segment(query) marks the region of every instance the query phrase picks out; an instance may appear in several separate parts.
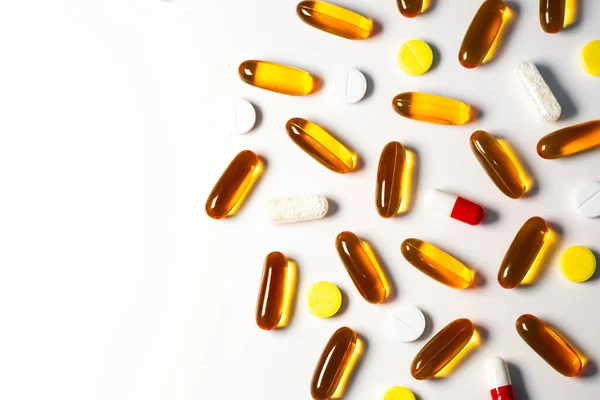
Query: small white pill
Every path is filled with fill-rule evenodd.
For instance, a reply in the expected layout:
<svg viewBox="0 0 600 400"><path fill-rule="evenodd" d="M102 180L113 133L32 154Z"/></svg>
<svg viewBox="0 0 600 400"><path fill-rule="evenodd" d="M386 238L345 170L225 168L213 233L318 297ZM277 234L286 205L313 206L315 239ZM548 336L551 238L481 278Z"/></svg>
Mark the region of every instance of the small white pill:
<svg viewBox="0 0 600 400"><path fill-rule="evenodd" d="M271 223L276 224L298 222L323 218L327 214L328 208L328 203L327 198L321 195L316 194L310 195L276 198L267 201L267 211L268 219Z"/></svg>
<svg viewBox="0 0 600 400"><path fill-rule="evenodd" d="M417 340L424 333L426 322L423 313L417 307L406 305L401 305L392 312L390 314L387 321L389 335L393 338L405 342L411 342Z"/></svg>
<svg viewBox="0 0 600 400"><path fill-rule="evenodd" d="M229 98L227 99L222 99L217 103L216 116L216 125L219 132L228 135L238 135L245 134L251 131L255 124L256 120L256 111L251 103L241 98Z"/></svg>
<svg viewBox="0 0 600 400"><path fill-rule="evenodd" d="M561 107L556 98L536 67L532 62L520 62L517 68L517 74L521 83L528 95L533 101L544 120L548 122L554 122L558 120L561 114Z"/></svg>
<svg viewBox="0 0 600 400"><path fill-rule="evenodd" d="M359 102L363 98L366 93L367 87L367 81L364 75L359 70L351 68L338 72L334 78L333 83L337 98L343 103L347 104L351 104Z"/></svg>
<svg viewBox="0 0 600 400"><path fill-rule="evenodd" d="M575 194L573 200L573 204L576 210L583 216L589 218L594 218L600 216L600 182L588 182L580 188Z"/></svg>

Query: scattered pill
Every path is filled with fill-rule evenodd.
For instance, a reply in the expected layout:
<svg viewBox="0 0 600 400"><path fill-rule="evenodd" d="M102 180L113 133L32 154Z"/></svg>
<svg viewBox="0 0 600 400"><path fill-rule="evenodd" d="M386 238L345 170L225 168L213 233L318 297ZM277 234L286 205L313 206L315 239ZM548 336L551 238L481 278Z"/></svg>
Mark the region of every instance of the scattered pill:
<svg viewBox="0 0 600 400"><path fill-rule="evenodd" d="M581 372L583 365L582 360L578 354L557 331L548 326L545 322L530 314L526 314L519 317L516 322L516 328L518 333L525 342L543 359L558 372L568 377L573 377Z"/></svg>
<svg viewBox="0 0 600 400"><path fill-rule="evenodd" d="M424 380L432 378L454 359L469 342L473 336L475 329L474 323L467 319L458 319L451 322L433 337L419 352L415 357L411 365L411 373L414 378L418 380Z"/></svg>
<svg viewBox="0 0 600 400"><path fill-rule="evenodd" d="M328 318L334 316L339 310L342 304L342 296L338 287L331 282L315 282L309 289L308 294L308 304L310 313L320 318Z"/></svg>
<svg viewBox="0 0 600 400"><path fill-rule="evenodd" d="M329 400L336 392L343 376L350 373L349 368L352 368L352 360L357 346L358 336L353 330L347 327L342 327L334 333L325 347L315 369L311 384L311 394L314 400Z"/></svg>
<svg viewBox="0 0 600 400"><path fill-rule="evenodd" d="M383 400L416 400L415 395L408 389L404 387L397 386L391 388L387 390L383 397Z"/></svg>
<svg viewBox="0 0 600 400"><path fill-rule="evenodd" d="M412 92L405 92L394 97L392 104L395 111L399 114L407 118L431 123L449 125L461 125L470 121L471 117L471 107L457 100L426 93Z"/></svg>
<svg viewBox="0 0 600 400"><path fill-rule="evenodd" d="M264 330L271 330L276 328L280 323L283 313L285 304L288 273L288 261L285 255L279 252L271 252L266 258L263 269L256 309L256 321L258 326Z"/></svg>
<svg viewBox="0 0 600 400"><path fill-rule="evenodd" d="M431 67L433 60L433 53L431 47L425 42L421 40L409 40L402 45L398 53L398 63L402 70L407 74L417 76L426 73Z"/></svg>
<svg viewBox="0 0 600 400"><path fill-rule="evenodd" d="M220 219L234 215L260 175L262 168L262 164L258 156L250 150L244 150L236 156L225 170L211 192L206 202L205 209L208 216L214 219Z"/></svg>
<svg viewBox="0 0 600 400"><path fill-rule="evenodd" d="M315 123L299 118L291 118L286 125L286 129L291 139L303 150L309 155L326 167L334 172L342 174L350 172L356 167L356 156L342 144L321 127Z"/></svg>
<svg viewBox="0 0 600 400"><path fill-rule="evenodd" d="M596 269L596 259L594 253L589 249L583 246L572 246L565 250L560 257L560 265L563 275L570 281L578 283L584 282L592 277Z"/></svg>
<svg viewBox="0 0 600 400"><path fill-rule="evenodd" d="M549 229L546 221L540 217L532 217L525 222L513 240L503 259L498 275L498 281L503 288L508 289L514 288L520 284L526 276L547 240Z"/></svg>
<svg viewBox="0 0 600 400"><path fill-rule="evenodd" d="M502 0L485 0L475 15L464 37L459 53L459 61L462 66L466 68L474 68L483 63L498 36L509 13L508 8Z"/></svg>
<svg viewBox="0 0 600 400"><path fill-rule="evenodd" d="M360 40L370 37L373 31L373 24L372 20L357 13L333 4L327 3L323 1L301 1L297 6L296 12L299 18L304 22L313 27L329 33L349 39L356 40Z"/></svg>
<svg viewBox="0 0 600 400"><path fill-rule="evenodd" d="M478 204L456 195L437 189L431 189L426 193L425 202L432 209L452 218L471 225L478 225L484 220L485 214L484 208Z"/></svg>
<svg viewBox="0 0 600 400"><path fill-rule="evenodd" d="M403 186L405 184L404 173L406 166L406 155L403 146L398 142L390 142L384 148L381 154L378 167L376 185L376 205L379 215L385 218L390 218L397 214L400 208L402 202Z"/></svg>
<svg viewBox="0 0 600 400"><path fill-rule="evenodd" d="M416 307L407 305L403 305L398 307L390 313L387 324L390 336L403 342L412 342L421 337L425 329L426 321L424 315L421 310Z"/></svg>
<svg viewBox="0 0 600 400"><path fill-rule="evenodd" d="M600 146L600 120L592 120L558 130L543 137L537 144L537 151L540 156L545 159L554 159L571 155L588 150L595 147Z"/></svg>
<svg viewBox="0 0 600 400"><path fill-rule="evenodd" d="M319 219L323 218L327 214L328 208L328 201L326 196L314 194L312 195L294 196L270 199L267 203L267 213L269 222L276 224L291 223Z"/></svg>
<svg viewBox="0 0 600 400"><path fill-rule="evenodd" d="M348 68L335 76L333 83L337 98L343 103L348 104L353 104L362 100L366 93L367 89L367 81L364 75L359 70L351 68Z"/></svg>
<svg viewBox="0 0 600 400"><path fill-rule="evenodd" d="M415 17L419 15L423 12L424 6L424 0L397 0L397 5L400 12L403 16L407 18L411 18Z"/></svg>
<svg viewBox="0 0 600 400"><path fill-rule="evenodd" d="M541 28L548 33L558 33L563 27L565 22L566 0L540 0L540 8L539 12Z"/></svg>
<svg viewBox="0 0 600 400"><path fill-rule="evenodd" d="M511 158L504 147L492 136L487 132L479 130L473 133L470 140L472 150L479 162L495 185L507 196L511 198L516 199L523 197L527 191L527 185L524 177L519 168Z"/></svg>
<svg viewBox="0 0 600 400"><path fill-rule="evenodd" d="M576 210L583 216L589 218L594 218L600 216L600 182L588 182L575 193L573 200L573 204Z"/></svg>
<svg viewBox="0 0 600 400"><path fill-rule="evenodd" d="M216 119L218 131L228 135L238 135L245 134L251 131L255 124L256 120L256 111L250 102L240 98L235 98L231 99L222 99L217 105Z"/></svg>
<svg viewBox="0 0 600 400"><path fill-rule="evenodd" d="M593 40L586 44L582 50L580 60L583 69L589 74L593 76L600 76L600 40Z"/></svg>
<svg viewBox="0 0 600 400"><path fill-rule="evenodd" d="M561 114L561 107L556 98L536 67L532 62L520 62L517 68L517 74L521 84L526 91L528 95L533 101L542 117L545 122L554 122L558 120Z"/></svg>
<svg viewBox="0 0 600 400"><path fill-rule="evenodd" d="M411 238L403 241L401 245L401 252L406 260L422 272L437 281L450 287L457 289L464 289L470 286L474 279L474 272L452 256L440 249L428 243L418 239Z"/></svg>
<svg viewBox="0 0 600 400"><path fill-rule="evenodd" d="M370 303L377 304L383 302L387 297L389 293L387 284L377 260L364 242L351 232L346 231L339 234L336 239L336 246L339 255L345 267L356 287L365 300Z"/></svg>
<svg viewBox="0 0 600 400"><path fill-rule="evenodd" d="M249 60L241 63L238 69L239 77L246 83L256 87L284 94L296 96L302 96L310 94L318 89L317 79L308 72L288 66L264 61L253 60Z"/></svg>
<svg viewBox="0 0 600 400"><path fill-rule="evenodd" d="M489 359L486 363L485 372L492 400L516 400L515 394L506 362L501 358L496 357Z"/></svg>

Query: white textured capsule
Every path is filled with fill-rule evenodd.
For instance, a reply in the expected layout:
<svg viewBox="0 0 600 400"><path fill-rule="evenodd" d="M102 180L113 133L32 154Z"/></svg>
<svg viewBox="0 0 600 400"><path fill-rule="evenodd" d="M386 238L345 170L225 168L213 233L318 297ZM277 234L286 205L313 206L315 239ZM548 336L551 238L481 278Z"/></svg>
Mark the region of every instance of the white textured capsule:
<svg viewBox="0 0 600 400"><path fill-rule="evenodd" d="M256 122L256 111L251 103L241 98L224 98L217 102L216 117L217 130L226 135L239 135L248 133L252 130Z"/></svg>
<svg viewBox="0 0 600 400"><path fill-rule="evenodd" d="M528 96L532 99L539 111L543 119L548 122L554 122L558 120L561 114L561 107L556 98L536 67L532 62L520 62L517 68L517 74L522 85L527 92Z"/></svg>
<svg viewBox="0 0 600 400"><path fill-rule="evenodd" d="M338 98L342 103L349 104L357 103L365 96L367 88L367 81L364 75L359 70L351 68L345 70L339 71L334 78L333 83L334 89Z"/></svg>
<svg viewBox="0 0 600 400"><path fill-rule="evenodd" d="M328 208L328 202L325 196L315 194L311 195L296 196L272 199L267 202L267 211L269 222L276 224L298 222L323 218L327 214Z"/></svg>

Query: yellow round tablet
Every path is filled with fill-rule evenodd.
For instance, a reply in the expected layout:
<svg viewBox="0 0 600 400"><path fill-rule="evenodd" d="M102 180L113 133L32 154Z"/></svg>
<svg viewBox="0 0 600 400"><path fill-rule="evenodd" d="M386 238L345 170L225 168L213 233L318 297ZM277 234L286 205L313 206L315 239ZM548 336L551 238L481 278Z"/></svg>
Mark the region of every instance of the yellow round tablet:
<svg viewBox="0 0 600 400"><path fill-rule="evenodd" d="M328 318L334 316L340 309L342 302L342 296L338 287L332 283L323 281L314 283L309 289L308 298L309 311L314 315L321 318Z"/></svg>
<svg viewBox="0 0 600 400"><path fill-rule="evenodd" d="M399 65L404 72L410 75L421 75L427 72L431 67L433 60L433 53L431 47L425 42L421 40L409 40L402 45L398 53L398 61Z"/></svg>
<svg viewBox="0 0 600 400"><path fill-rule="evenodd" d="M580 62L584 70L589 74L595 76L600 76L600 40L593 40L586 44L582 50L581 55Z"/></svg>
<svg viewBox="0 0 600 400"><path fill-rule="evenodd" d="M595 271L596 267L596 260L592 251L583 246L572 246L564 251L561 256L560 261L561 271L566 278L573 282L583 282L591 278Z"/></svg>
<svg viewBox="0 0 600 400"><path fill-rule="evenodd" d="M408 389L404 387L396 386L388 389L384 395L383 400L416 400L414 394Z"/></svg>

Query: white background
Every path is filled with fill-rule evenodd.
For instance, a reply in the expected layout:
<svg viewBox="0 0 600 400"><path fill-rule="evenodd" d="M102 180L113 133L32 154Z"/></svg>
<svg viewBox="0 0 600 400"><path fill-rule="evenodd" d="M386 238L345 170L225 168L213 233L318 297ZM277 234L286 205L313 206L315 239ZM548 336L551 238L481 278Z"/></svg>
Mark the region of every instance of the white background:
<svg viewBox="0 0 600 400"><path fill-rule="evenodd" d="M569 204L573 190L584 181L600 179L600 153L595 151L561 160L543 161L534 150L539 138L555 129L599 117L600 80L583 73L578 60L582 45L600 37L600 2L582 0L578 24L553 36L540 30L537 1L510 2L517 18L496 59L484 67L466 71L456 62L460 43L480 0L437 0L428 13L411 20L401 17L393 0L337 0L340 4L374 18L382 30L363 42L349 41L311 28L295 17L296 0L142 0L4 1L0 7L0 188L0 206L0 397L4 399L262 399L308 399L312 371L329 336L342 325L354 328L368 345L346 391L345 399L379 399L389 386L408 386L422 399L489 399L480 366L493 354L508 359L520 399L597 399L600 380L596 365L600 362L600 278L581 284L570 283L559 273L558 256L566 247L578 244L600 251L600 221L580 218ZM560 238L536 284L527 288L503 290L494 278L505 251L523 222L535 214L549 220ZM467 316L478 325L484 341L448 378L435 381L416 382L409 374L410 361L431 336L451 320ZM297 261L299 273L295 312L286 330L261 332L254 320L256 295L264 256L277 249ZM413 201L408 214L386 221L377 215L374 204L374 183L380 150L391 140L399 140L418 154ZM504 196L487 177L469 149L469 135L478 128L509 140L536 181L529 197L515 201ZM350 230L373 243L393 285L394 295L383 305L369 305L358 294L335 252L334 237L343 230ZM228 162L242 149L252 149L267 161L265 173L238 216L215 222L204 213L205 199ZM547 365L518 337L513 324L521 313L535 313L572 339L592 361L581 378L564 378ZM429 279L403 260L398 245L409 236L431 241L475 268L486 282L480 289L456 291ZM304 117L325 126L358 152L363 167L347 175L334 175L302 152L287 136L283 126L290 117ZM415 122L396 115L390 106L393 96L404 91L425 91L457 98L481 108L483 117L465 126L449 127ZM240 82L236 68L244 59L266 59L304 68L325 79L323 90L301 99L259 90ZM261 204L270 197L320 192L337 204L336 211L322 221L283 226L268 225ZM515 64L526 58L537 63L561 102L564 118L554 124L544 123L515 80ZM493 220L475 228L428 211L422 195L428 187L448 188L493 210ZM213 123L214 101L223 94L248 98L261 112L258 128L244 137L220 137ZM430 326L423 339L409 345L387 338L382 323L397 304L415 304L426 312ZM357 67L370 77L371 93L362 103L350 106L338 104L327 85L337 68ZM322 321L307 313L306 289L317 280L333 281L343 290L346 304L341 315ZM436 66L423 77L408 77L397 67L396 52L404 40L425 39L436 49Z"/></svg>

